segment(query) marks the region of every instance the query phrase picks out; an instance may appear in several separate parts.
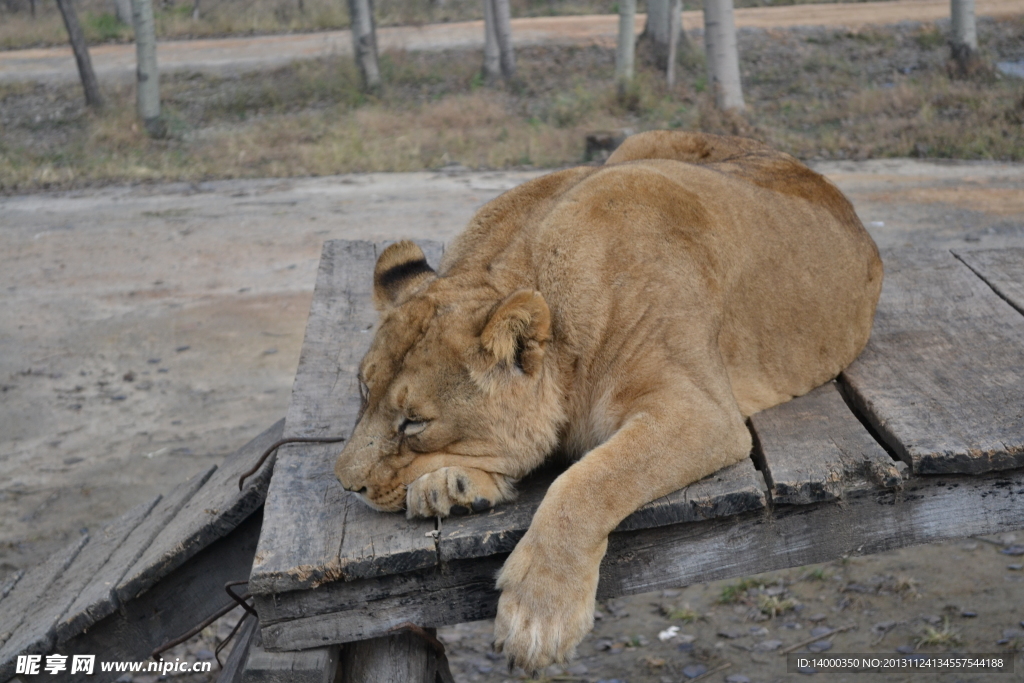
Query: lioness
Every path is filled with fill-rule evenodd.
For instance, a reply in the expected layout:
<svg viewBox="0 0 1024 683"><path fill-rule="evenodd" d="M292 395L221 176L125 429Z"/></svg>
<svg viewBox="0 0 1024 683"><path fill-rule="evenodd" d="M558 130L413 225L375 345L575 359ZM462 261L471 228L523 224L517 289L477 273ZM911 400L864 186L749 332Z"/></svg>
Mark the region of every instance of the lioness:
<svg viewBox="0 0 1024 683"><path fill-rule="evenodd" d="M431 517L481 510L513 497L513 484L557 450L571 455L575 462L555 480L497 580L500 595L494 641L513 663L531 671L568 658L592 626L599 569L610 531L638 507L749 456L752 444L745 417L808 391L834 377L857 356L867 341L882 281L879 253L847 200L830 182L787 155L746 139L674 132L650 132L629 137L602 167L571 168L527 182L485 205L446 252L436 273L411 241L388 246L375 265L373 300L380 313L379 328L358 373L365 390L365 408L334 469L342 485L379 510Z"/></svg>

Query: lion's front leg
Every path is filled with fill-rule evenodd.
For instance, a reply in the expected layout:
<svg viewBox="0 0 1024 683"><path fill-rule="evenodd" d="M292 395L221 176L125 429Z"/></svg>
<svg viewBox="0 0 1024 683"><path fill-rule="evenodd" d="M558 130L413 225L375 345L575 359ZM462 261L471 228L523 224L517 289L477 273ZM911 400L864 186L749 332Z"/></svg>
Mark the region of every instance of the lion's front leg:
<svg viewBox="0 0 1024 683"><path fill-rule="evenodd" d="M408 516L432 517L436 516L443 517L485 511L498 504L512 499L515 494L511 481L506 476L474 468L461 466L446 466L420 476L407 487L406 506Z"/></svg>
<svg viewBox="0 0 1024 683"><path fill-rule="evenodd" d="M734 402L729 407L705 397L702 401L652 401L648 409L633 414L612 438L583 457L553 483L533 519L530 528L506 562L496 583L501 592L495 626L495 647L506 654L510 663L534 672L554 663L563 663L574 655L575 647L592 627L600 563L607 549L608 535L620 521L641 506L747 456L752 442Z"/></svg>

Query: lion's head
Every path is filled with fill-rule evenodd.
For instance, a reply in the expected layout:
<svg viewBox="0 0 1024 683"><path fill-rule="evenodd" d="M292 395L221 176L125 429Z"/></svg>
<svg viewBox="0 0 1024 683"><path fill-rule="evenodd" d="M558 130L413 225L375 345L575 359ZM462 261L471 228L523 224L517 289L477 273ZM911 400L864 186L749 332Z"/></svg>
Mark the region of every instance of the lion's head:
<svg viewBox="0 0 1024 683"><path fill-rule="evenodd" d="M492 287L454 277L439 277L427 263L420 247L407 240L390 246L379 256L374 275L374 303L381 316L374 339L358 370L364 405L353 433L336 463L335 474L346 490L357 492L369 505L386 512L406 508L406 489L417 479L447 467L489 474L507 499L511 493L511 483L537 466L556 444L561 423L560 395L551 371L545 368L545 352L551 335L550 309L539 292L523 289L502 297Z"/></svg>

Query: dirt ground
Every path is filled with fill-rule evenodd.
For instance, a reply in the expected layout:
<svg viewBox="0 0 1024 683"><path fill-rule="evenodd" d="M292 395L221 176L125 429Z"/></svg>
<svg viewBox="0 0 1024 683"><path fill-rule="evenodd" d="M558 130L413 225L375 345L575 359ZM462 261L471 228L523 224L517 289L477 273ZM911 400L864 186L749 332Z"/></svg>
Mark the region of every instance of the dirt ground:
<svg viewBox="0 0 1024 683"><path fill-rule="evenodd" d="M325 239L452 239L482 203L540 172L467 172L454 167L451 172L357 175L322 178L106 188L79 192L0 197L0 507L0 580L17 569L31 567L84 528L96 526L224 456L284 415L301 343L321 245ZM804 674L787 674L778 650L821 633L820 627L854 627L827 640L832 652L885 652L929 640L968 652L1010 652L1024 643L1024 559L1002 553L1018 539L967 539L773 574L747 586L729 582L624 598L601 607L602 616L572 668L546 671L550 680L680 681L711 670L710 681L794 680ZM1024 164L876 160L819 163L815 166L847 192L880 247L925 243L934 247L983 248L1024 244ZM489 623L480 622L441 629L459 681L499 681L510 677L489 649ZM212 630L184 650L192 657L205 656L217 634ZM782 613L770 619L758 610L770 598L782 601ZM663 642L658 634L674 624L681 633Z"/></svg>

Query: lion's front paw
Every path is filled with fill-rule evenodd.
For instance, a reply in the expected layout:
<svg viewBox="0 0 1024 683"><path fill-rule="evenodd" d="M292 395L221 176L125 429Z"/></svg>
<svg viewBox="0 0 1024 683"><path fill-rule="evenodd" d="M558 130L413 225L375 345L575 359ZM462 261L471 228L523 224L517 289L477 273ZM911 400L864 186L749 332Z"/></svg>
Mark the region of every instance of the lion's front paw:
<svg viewBox="0 0 1024 683"><path fill-rule="evenodd" d="M470 468L458 467L443 467L433 472L420 476L408 486L406 495L407 513L410 517L417 516L428 517L466 514L484 511L513 497L514 491L511 484L504 476Z"/></svg>
<svg viewBox="0 0 1024 683"><path fill-rule="evenodd" d="M580 553L567 563L555 559L538 544L529 542L525 536L507 561L499 576L497 585L501 592L495 624L495 649L506 654L510 667L518 666L529 672L535 672L554 663L564 663L575 656L575 647L592 628L600 563L606 544L591 552Z"/></svg>

